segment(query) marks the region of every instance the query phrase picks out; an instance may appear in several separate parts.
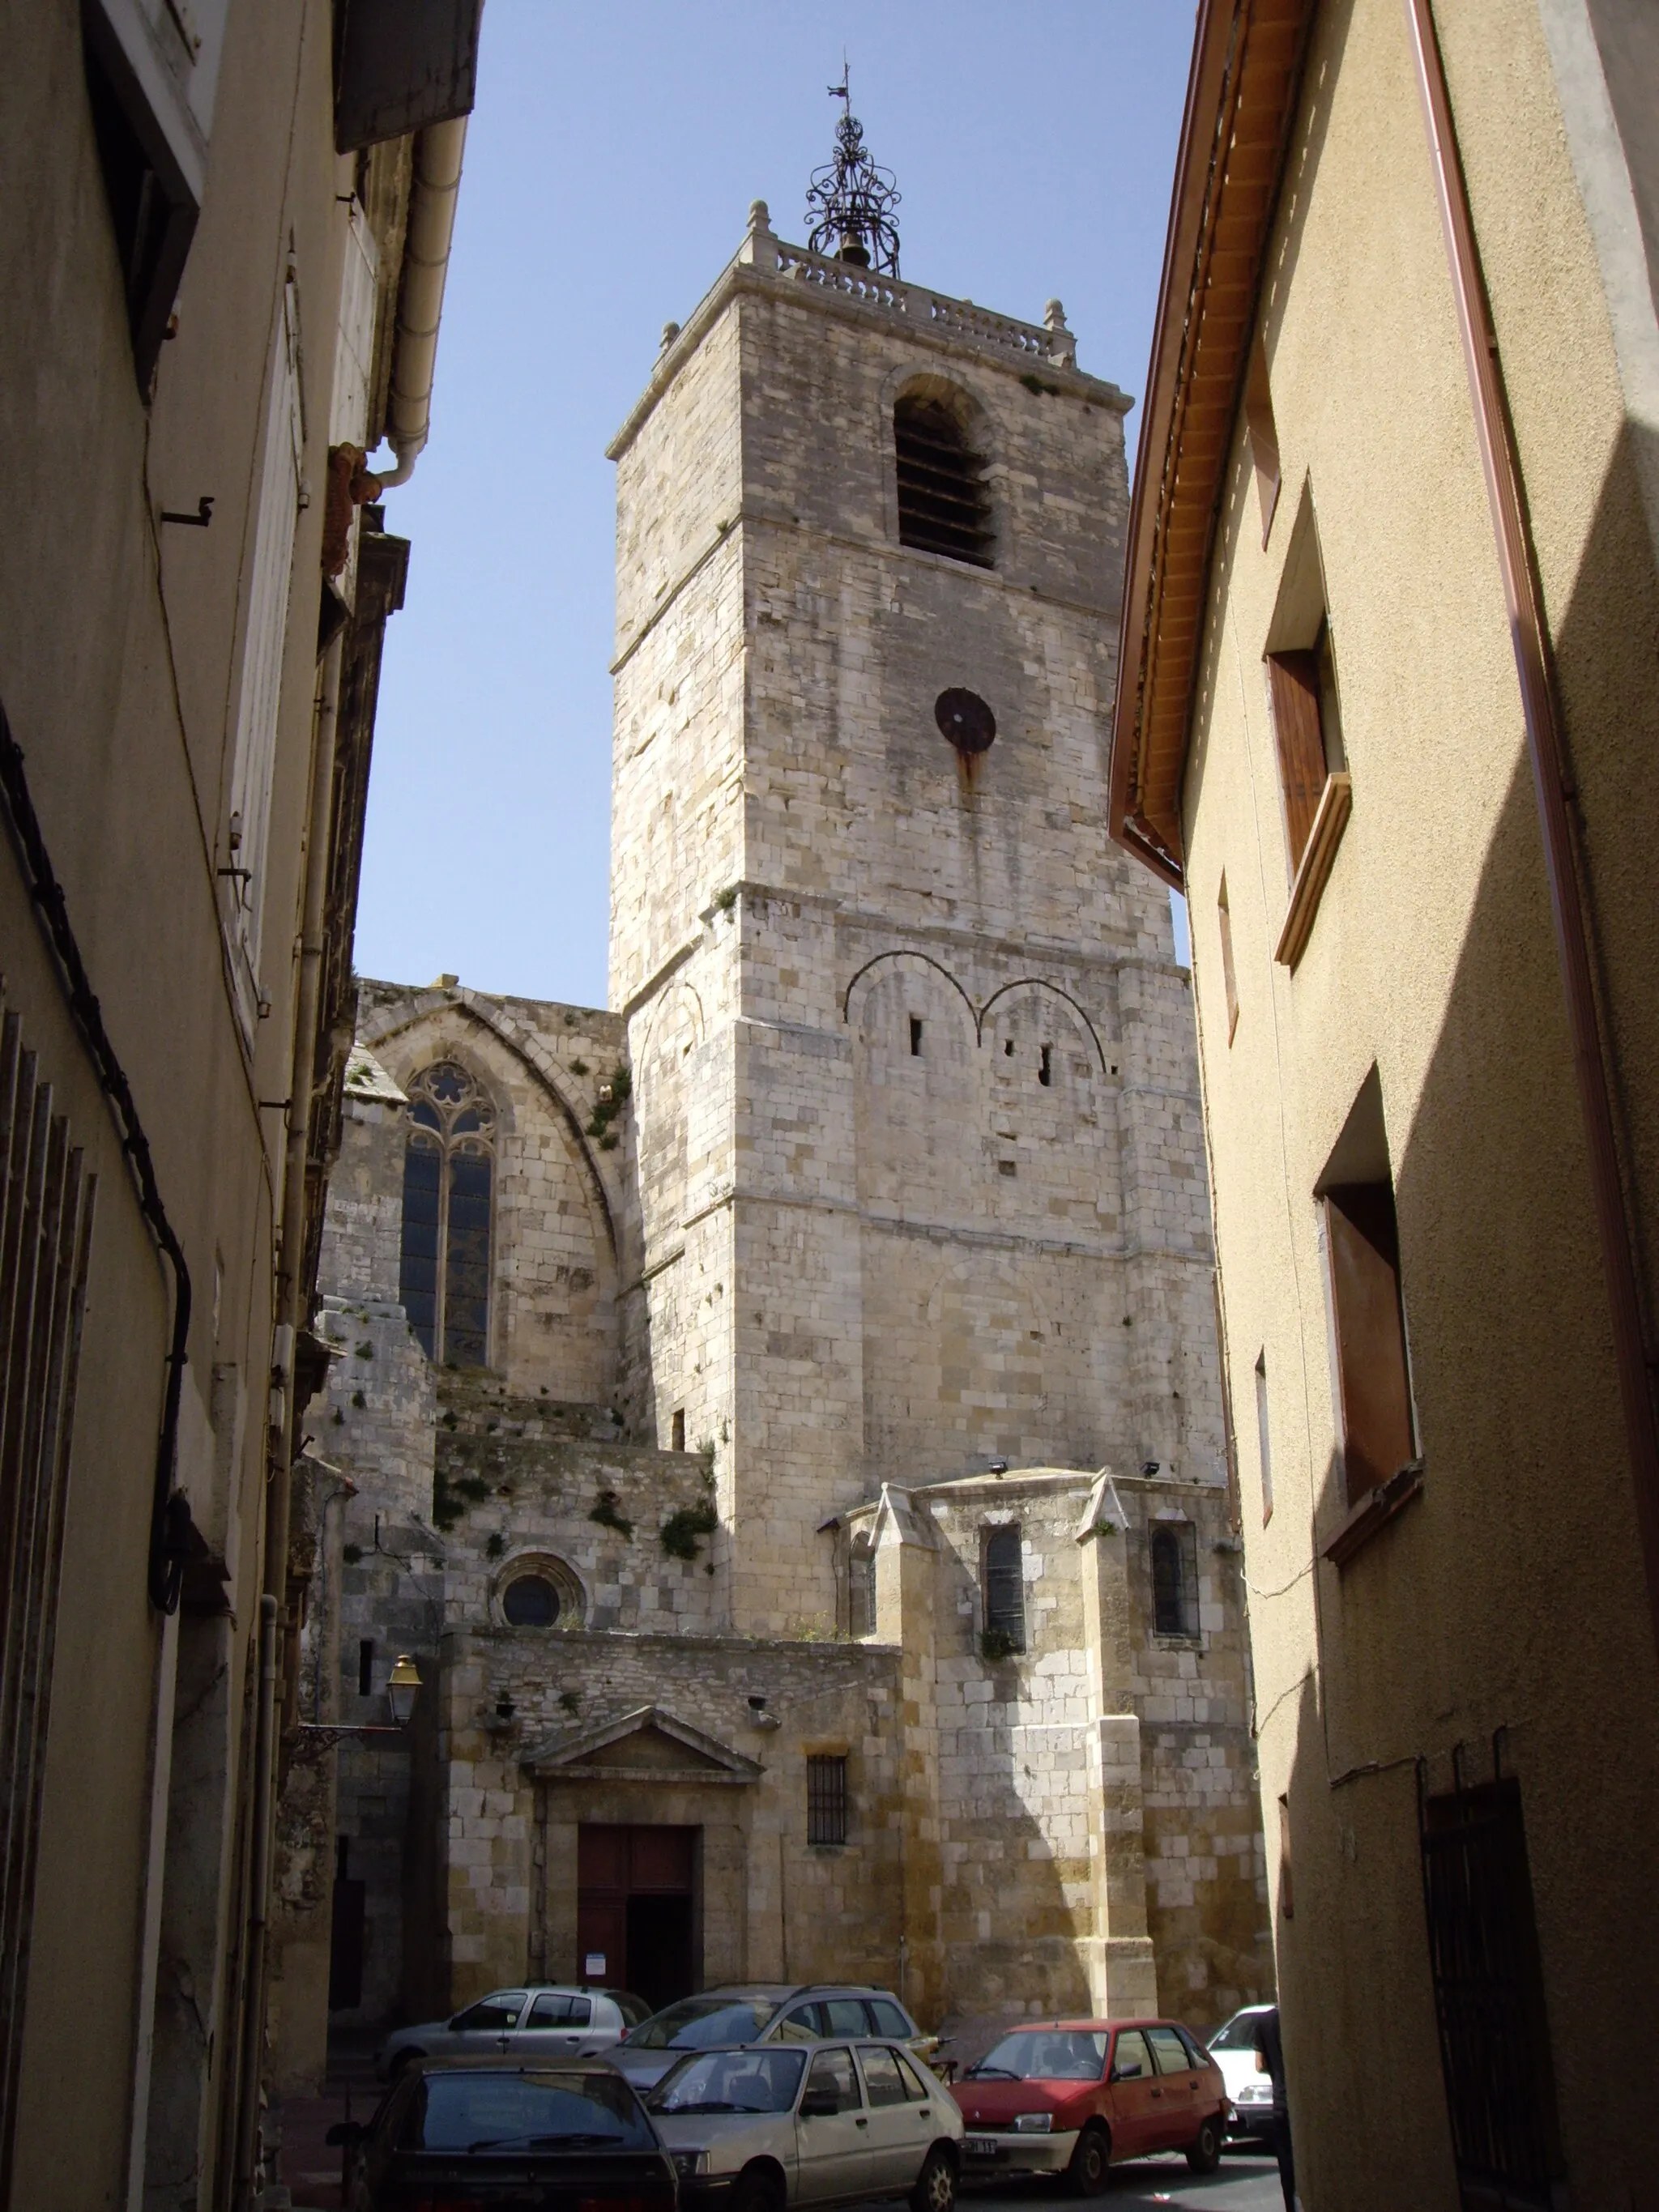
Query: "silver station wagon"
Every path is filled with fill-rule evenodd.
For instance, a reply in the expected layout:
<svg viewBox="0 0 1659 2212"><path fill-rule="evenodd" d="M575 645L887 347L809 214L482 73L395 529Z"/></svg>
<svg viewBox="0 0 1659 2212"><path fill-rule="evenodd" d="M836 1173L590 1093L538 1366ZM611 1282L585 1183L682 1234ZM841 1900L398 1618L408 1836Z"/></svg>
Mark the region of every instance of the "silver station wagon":
<svg viewBox="0 0 1659 2212"><path fill-rule="evenodd" d="M494 1991L448 2019L416 2024L395 2032L376 2054L376 2071L381 2080L391 2080L403 2066L416 2059L477 2054L516 2058L605 2052L617 2045L627 2030L651 2015L644 2002L625 1991L562 1985L530 1984Z"/></svg>
<svg viewBox="0 0 1659 2212"><path fill-rule="evenodd" d="M647 2098L647 2106L678 2170L681 2212L784 2212L788 2208L904 2198L916 2212L953 2212L963 2124L952 2098L905 2045L894 2040L774 2045L700 2051L680 2060Z"/></svg>

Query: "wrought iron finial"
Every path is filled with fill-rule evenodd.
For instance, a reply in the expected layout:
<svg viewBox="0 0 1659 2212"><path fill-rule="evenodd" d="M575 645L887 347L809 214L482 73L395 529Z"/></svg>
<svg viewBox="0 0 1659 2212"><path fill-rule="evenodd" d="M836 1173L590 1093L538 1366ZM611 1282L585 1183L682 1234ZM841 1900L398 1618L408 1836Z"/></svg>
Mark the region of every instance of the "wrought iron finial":
<svg viewBox="0 0 1659 2212"><path fill-rule="evenodd" d="M813 172L806 198L810 249L896 276L899 273L899 238L894 215L901 199L892 173L875 164L864 146L862 127L850 107L850 75L844 58L842 82L827 88L830 95L844 102L844 112L836 129L836 150L832 162Z"/></svg>

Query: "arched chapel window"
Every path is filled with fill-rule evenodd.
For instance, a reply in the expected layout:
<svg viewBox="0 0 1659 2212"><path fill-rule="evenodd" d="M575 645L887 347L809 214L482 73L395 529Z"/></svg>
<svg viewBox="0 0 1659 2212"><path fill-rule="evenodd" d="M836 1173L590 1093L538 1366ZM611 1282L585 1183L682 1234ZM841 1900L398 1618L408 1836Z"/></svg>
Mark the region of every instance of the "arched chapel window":
<svg viewBox="0 0 1659 2212"><path fill-rule="evenodd" d="M984 1545L984 1618L987 1637L1002 1639L1010 1651L1024 1649L1024 1626L1022 1531L1018 1524L1002 1524L988 1530Z"/></svg>
<svg viewBox="0 0 1659 2212"><path fill-rule="evenodd" d="M495 1127L495 1107L473 1075L455 1062L445 1061L422 1072L409 1086L410 1121L404 1161L400 1297L410 1321L429 1358L460 1366L487 1364Z"/></svg>
<svg viewBox="0 0 1659 2212"><path fill-rule="evenodd" d="M992 568L994 538L989 495L984 479L985 464L953 408L939 398L913 394L899 398L893 411L900 543L985 568Z"/></svg>

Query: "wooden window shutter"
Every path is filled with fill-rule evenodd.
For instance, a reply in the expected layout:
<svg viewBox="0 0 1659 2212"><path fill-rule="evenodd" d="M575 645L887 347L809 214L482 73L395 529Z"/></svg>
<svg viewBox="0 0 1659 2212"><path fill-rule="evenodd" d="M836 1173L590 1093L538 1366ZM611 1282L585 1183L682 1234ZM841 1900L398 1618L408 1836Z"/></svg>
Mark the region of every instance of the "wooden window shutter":
<svg viewBox="0 0 1659 2212"><path fill-rule="evenodd" d="M1327 1193L1325 1205L1336 1327L1346 1493L1352 1507L1413 1457L1414 1449L1398 1267L1397 1231L1391 1189L1387 1183L1340 1185Z"/></svg>
<svg viewBox="0 0 1659 2212"><path fill-rule="evenodd" d="M1267 664L1292 872L1300 865L1323 790L1327 770L1321 723L1319 660L1316 652L1300 650L1269 654Z"/></svg>

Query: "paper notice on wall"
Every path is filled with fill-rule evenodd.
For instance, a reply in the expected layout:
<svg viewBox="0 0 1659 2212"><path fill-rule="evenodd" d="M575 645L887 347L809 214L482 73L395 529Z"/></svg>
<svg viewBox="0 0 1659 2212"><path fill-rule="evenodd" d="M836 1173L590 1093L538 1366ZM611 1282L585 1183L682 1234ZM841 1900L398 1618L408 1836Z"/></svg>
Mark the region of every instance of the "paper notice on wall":
<svg viewBox="0 0 1659 2212"><path fill-rule="evenodd" d="M589 1979L603 1978L605 1973L607 1960L606 1954L601 1952L590 1952L585 1954L584 1964L584 1978Z"/></svg>

